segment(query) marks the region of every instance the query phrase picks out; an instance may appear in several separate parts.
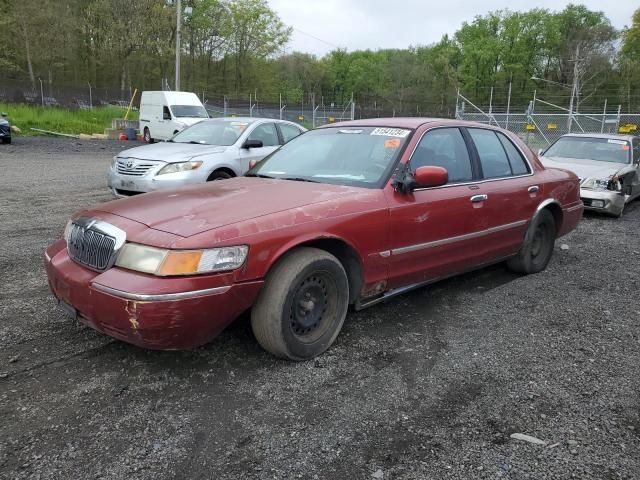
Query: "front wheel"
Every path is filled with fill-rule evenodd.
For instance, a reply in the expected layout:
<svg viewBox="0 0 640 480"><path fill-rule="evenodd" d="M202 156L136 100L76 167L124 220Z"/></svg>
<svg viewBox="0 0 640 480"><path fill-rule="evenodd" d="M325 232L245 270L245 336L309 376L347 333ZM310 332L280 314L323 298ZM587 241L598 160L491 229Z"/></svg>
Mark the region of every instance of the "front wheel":
<svg viewBox="0 0 640 480"><path fill-rule="evenodd" d="M151 136L150 131L148 127L145 127L144 129L143 136L144 142L150 144L154 142L153 138Z"/></svg>
<svg viewBox="0 0 640 480"><path fill-rule="evenodd" d="M264 349L278 357L296 361L301 361L311 359L322 353L332 345L340 331L347 313L349 297L349 287L346 273L341 263L332 255L325 251L307 247L301 247L285 255L267 275L264 286L252 310L251 319L252 329L257 340Z"/></svg>
<svg viewBox="0 0 640 480"><path fill-rule="evenodd" d="M531 226L528 237L518 254L507 261L508 268L515 272L528 274L533 273L537 273L545 269L552 255L555 241L557 228L553 214L548 210L544 209L538 215Z"/></svg>

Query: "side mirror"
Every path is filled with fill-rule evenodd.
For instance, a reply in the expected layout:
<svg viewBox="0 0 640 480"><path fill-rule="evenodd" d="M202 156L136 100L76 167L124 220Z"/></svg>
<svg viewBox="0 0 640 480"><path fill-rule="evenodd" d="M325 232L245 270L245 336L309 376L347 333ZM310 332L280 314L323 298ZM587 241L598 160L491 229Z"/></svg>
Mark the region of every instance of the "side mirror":
<svg viewBox="0 0 640 480"><path fill-rule="evenodd" d="M6 118L7 117L7 113L5 112L1 112L0 115L1 116Z"/></svg>
<svg viewBox="0 0 640 480"><path fill-rule="evenodd" d="M172 118L170 113L168 112L164 112L163 115L163 120L171 120Z"/></svg>
<svg viewBox="0 0 640 480"><path fill-rule="evenodd" d="M260 140L248 140L243 144L242 148L248 149L255 148L262 148L264 143Z"/></svg>
<svg viewBox="0 0 640 480"><path fill-rule="evenodd" d="M253 169L257 164L259 162L255 159L251 159L249 163L249 170Z"/></svg>
<svg viewBox="0 0 640 480"><path fill-rule="evenodd" d="M415 187L435 187L445 185L448 181L448 173L445 168L437 166L425 166L417 168L414 174L415 183Z"/></svg>

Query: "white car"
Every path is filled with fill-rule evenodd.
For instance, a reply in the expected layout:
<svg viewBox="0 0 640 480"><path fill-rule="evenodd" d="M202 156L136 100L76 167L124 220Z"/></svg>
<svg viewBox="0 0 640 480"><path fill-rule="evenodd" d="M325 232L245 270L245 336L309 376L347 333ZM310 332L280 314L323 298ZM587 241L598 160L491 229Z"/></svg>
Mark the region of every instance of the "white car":
<svg viewBox="0 0 640 480"><path fill-rule="evenodd" d="M625 205L640 195L640 138L627 135L605 134L565 134L545 150L539 152L540 159L545 167L566 169L575 173L580 178L580 196L586 209L603 212L618 217L622 215Z"/></svg>
<svg viewBox="0 0 640 480"><path fill-rule="evenodd" d="M225 179L243 175L249 170L251 161L259 161L290 140L307 130L294 123L280 120L236 117L204 120L182 131L166 142L158 144L138 147L123 151L113 158L108 177L108 185L115 197L124 197L164 189L172 189L185 185Z"/></svg>

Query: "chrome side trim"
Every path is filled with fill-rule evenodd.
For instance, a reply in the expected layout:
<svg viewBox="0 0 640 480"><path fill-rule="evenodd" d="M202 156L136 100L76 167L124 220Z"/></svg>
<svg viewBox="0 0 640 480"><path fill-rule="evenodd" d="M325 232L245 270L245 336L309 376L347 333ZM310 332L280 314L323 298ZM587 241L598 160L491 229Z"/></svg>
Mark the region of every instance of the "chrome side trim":
<svg viewBox="0 0 640 480"><path fill-rule="evenodd" d="M391 255L398 255L424 249L433 248L439 246L467 240L484 236L525 225L527 220L518 221L467 234L413 245L406 246L391 250Z"/></svg>
<svg viewBox="0 0 640 480"><path fill-rule="evenodd" d="M194 298L209 295L216 295L225 293L231 289L231 286L227 286L183 292L162 294L138 294L127 292L102 285L94 282L90 285L97 290L111 295L130 300L145 302L170 301Z"/></svg>
<svg viewBox="0 0 640 480"><path fill-rule="evenodd" d="M384 250L386 251L379 252L379 255L384 258L391 256L391 251L389 250Z"/></svg>
<svg viewBox="0 0 640 480"><path fill-rule="evenodd" d="M579 204L572 207L567 208L566 211L568 212L572 212L581 208L584 208L584 205L581 205Z"/></svg>

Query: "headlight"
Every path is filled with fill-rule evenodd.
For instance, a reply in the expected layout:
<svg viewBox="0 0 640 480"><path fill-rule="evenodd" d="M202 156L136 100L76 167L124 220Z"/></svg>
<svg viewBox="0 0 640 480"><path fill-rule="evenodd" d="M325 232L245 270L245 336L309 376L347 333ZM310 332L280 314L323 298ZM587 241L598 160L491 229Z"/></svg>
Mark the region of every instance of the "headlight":
<svg viewBox="0 0 640 480"><path fill-rule="evenodd" d="M63 236L64 240L68 243L72 228L73 223L72 220L69 220L66 225L64 231Z"/></svg>
<svg viewBox="0 0 640 480"><path fill-rule="evenodd" d="M581 187L588 189L599 190L608 190L609 180L598 179L594 178L588 178L582 183Z"/></svg>
<svg viewBox="0 0 640 480"><path fill-rule="evenodd" d="M190 162L172 163L167 165L160 170L156 175L160 175L181 172L192 170L194 170L198 168L202 165L203 161L188 161Z"/></svg>
<svg viewBox="0 0 640 480"><path fill-rule="evenodd" d="M245 261L249 247L245 245L202 250L168 250L131 243L126 243L122 249L116 261L116 266L159 276L191 275L232 270L241 266Z"/></svg>

